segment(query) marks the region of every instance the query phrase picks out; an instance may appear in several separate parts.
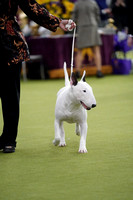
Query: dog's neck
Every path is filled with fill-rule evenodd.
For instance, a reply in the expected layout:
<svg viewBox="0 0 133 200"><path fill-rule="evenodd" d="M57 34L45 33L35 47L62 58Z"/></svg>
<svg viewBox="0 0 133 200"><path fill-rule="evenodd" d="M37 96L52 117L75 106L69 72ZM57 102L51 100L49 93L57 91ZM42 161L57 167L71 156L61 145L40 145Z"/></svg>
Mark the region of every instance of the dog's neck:
<svg viewBox="0 0 133 200"><path fill-rule="evenodd" d="M73 88L71 88L71 86L67 89L67 93L65 97L65 103L69 110L70 111L80 109L78 108L82 107L79 101L80 100L77 100L73 93Z"/></svg>

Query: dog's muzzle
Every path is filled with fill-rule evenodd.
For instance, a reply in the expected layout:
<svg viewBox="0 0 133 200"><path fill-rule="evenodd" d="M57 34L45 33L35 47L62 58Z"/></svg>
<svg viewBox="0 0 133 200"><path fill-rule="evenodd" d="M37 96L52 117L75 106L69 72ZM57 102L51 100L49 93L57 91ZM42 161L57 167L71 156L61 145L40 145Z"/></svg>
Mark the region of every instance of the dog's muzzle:
<svg viewBox="0 0 133 200"><path fill-rule="evenodd" d="M87 110L92 110L90 109L96 107L96 104L92 104L92 106L91 107L87 107L82 101L80 101L81 105Z"/></svg>
<svg viewBox="0 0 133 200"><path fill-rule="evenodd" d="M82 101L80 101L81 105L87 110L90 110L91 108L86 106Z"/></svg>

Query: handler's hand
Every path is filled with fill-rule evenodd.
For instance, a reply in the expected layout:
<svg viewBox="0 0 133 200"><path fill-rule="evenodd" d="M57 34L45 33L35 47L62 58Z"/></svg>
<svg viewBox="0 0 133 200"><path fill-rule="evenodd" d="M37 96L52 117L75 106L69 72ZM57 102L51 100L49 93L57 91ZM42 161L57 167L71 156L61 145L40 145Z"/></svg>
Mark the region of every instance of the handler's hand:
<svg viewBox="0 0 133 200"><path fill-rule="evenodd" d="M67 23L68 25L69 20L62 20L59 25L60 28L65 31L69 31L68 28L66 28ZM76 24L72 21L71 25L70 30L73 30L76 26Z"/></svg>

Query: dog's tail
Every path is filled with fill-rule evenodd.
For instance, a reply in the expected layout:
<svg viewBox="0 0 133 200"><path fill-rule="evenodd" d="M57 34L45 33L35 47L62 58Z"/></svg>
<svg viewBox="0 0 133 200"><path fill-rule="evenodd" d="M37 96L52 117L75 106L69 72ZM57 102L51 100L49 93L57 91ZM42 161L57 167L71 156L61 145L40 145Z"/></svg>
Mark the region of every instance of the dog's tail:
<svg viewBox="0 0 133 200"><path fill-rule="evenodd" d="M66 67L66 62L64 62L64 68L65 80L65 86L68 86L70 83L67 70Z"/></svg>

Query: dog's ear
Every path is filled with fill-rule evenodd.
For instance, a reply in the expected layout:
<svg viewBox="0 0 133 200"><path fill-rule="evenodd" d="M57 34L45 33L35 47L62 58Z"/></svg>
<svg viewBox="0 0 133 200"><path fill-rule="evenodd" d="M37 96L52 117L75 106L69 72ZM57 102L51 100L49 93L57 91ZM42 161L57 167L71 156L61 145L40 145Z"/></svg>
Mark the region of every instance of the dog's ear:
<svg viewBox="0 0 133 200"><path fill-rule="evenodd" d="M76 86L78 82L76 76L74 72L72 72L70 79L70 84Z"/></svg>
<svg viewBox="0 0 133 200"><path fill-rule="evenodd" d="M81 81L85 82L85 78L86 72L85 70L83 73L82 79L81 77Z"/></svg>

